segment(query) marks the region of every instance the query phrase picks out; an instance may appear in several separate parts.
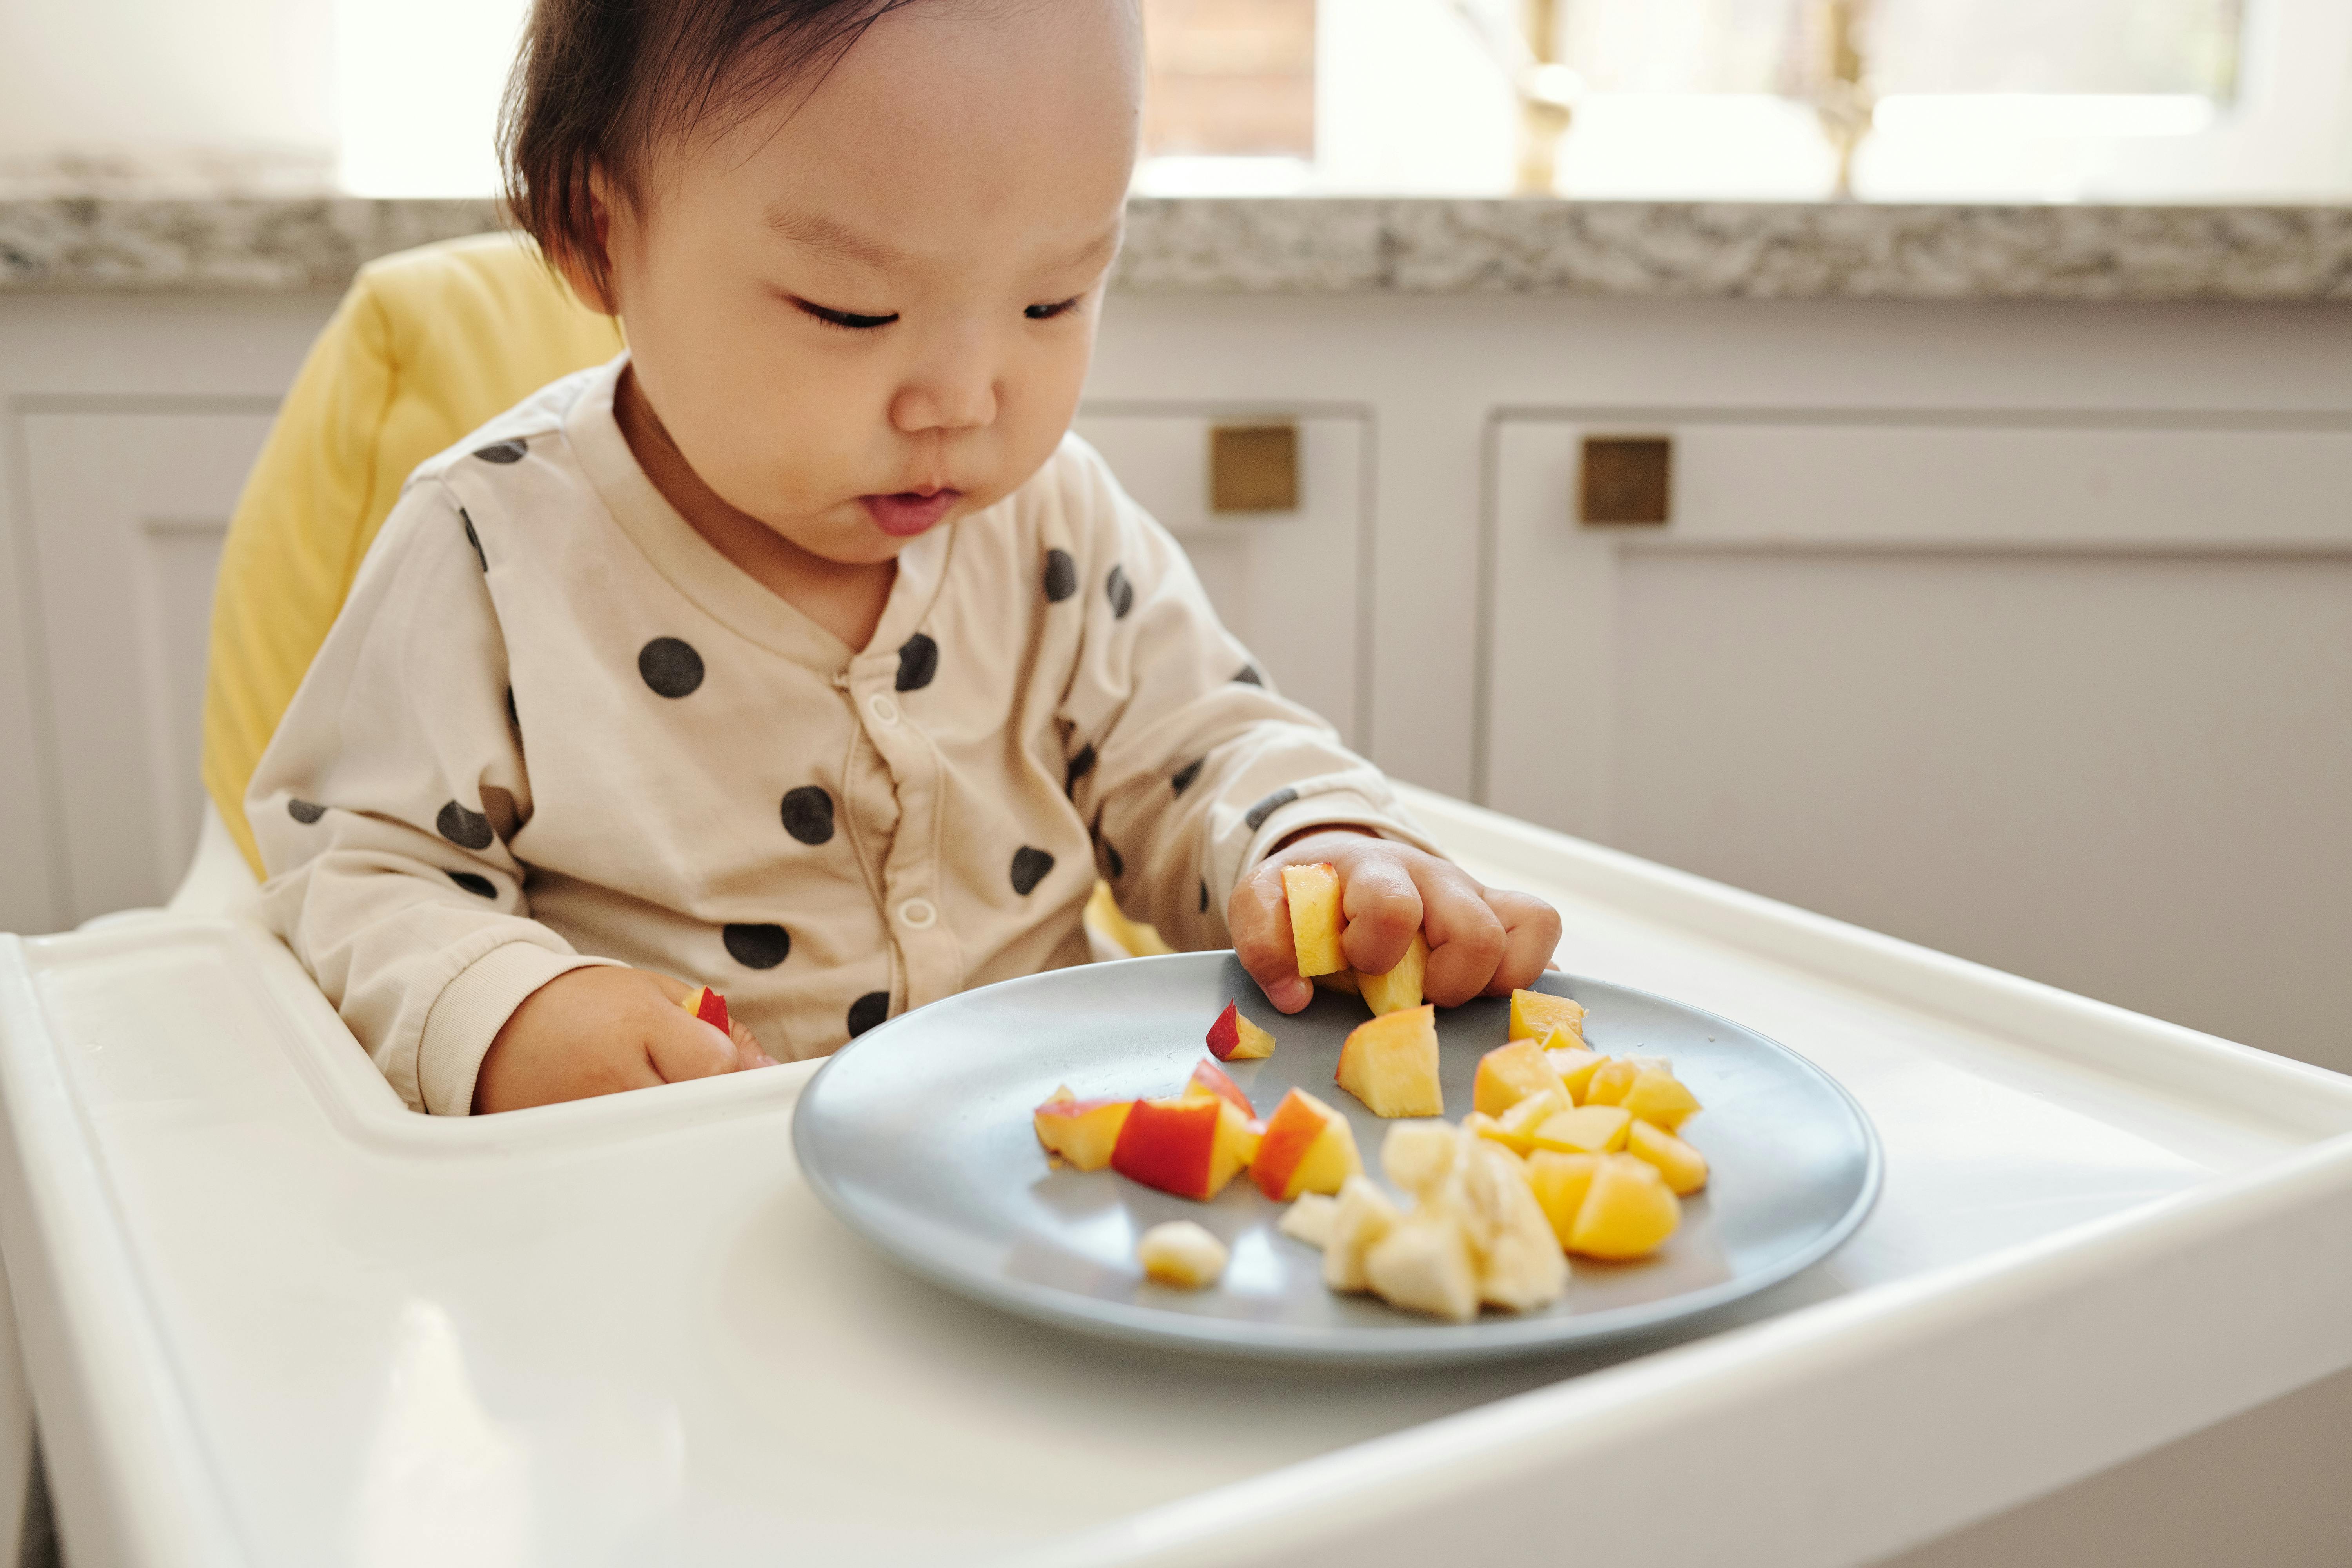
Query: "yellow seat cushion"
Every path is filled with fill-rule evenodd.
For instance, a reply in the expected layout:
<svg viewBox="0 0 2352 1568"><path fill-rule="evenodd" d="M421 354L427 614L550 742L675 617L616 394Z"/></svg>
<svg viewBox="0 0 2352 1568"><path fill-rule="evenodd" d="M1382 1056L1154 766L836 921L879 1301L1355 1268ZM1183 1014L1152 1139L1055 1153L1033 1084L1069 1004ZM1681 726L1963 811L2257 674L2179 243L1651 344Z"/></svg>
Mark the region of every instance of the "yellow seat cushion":
<svg viewBox="0 0 2352 1568"><path fill-rule="evenodd" d="M213 606L204 721L203 781L221 817L258 876L261 863L241 803L252 773L349 592L361 561L414 467L551 381L610 359L624 344L616 321L583 307L528 243L500 234L460 239L387 257L362 268L306 359L246 485L225 541Z"/></svg>

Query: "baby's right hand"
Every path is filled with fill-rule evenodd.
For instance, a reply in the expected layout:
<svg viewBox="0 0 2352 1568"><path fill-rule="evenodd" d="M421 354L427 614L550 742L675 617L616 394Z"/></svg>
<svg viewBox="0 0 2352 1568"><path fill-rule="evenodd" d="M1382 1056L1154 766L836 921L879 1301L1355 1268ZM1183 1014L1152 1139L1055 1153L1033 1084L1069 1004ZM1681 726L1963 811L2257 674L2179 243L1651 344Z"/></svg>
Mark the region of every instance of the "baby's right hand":
<svg viewBox="0 0 2352 1568"><path fill-rule="evenodd" d="M563 973L528 996L501 1027L479 1067L472 1109L478 1114L562 1101L775 1064L740 1020L724 1035L680 1006L693 988L667 975L629 968L597 966Z"/></svg>

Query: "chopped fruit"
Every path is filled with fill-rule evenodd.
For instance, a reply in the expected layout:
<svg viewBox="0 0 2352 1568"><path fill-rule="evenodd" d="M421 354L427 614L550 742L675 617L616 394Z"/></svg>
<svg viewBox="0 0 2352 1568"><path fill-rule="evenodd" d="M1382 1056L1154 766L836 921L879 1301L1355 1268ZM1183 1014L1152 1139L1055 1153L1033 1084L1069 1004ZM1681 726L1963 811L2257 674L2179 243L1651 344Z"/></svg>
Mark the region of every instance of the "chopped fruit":
<svg viewBox="0 0 2352 1568"><path fill-rule="evenodd" d="M1048 1150L1080 1171L1097 1171L1110 1163L1112 1152L1134 1101L1100 1099L1079 1100L1065 1086L1033 1112L1033 1122L1038 1141Z"/></svg>
<svg viewBox="0 0 2352 1568"><path fill-rule="evenodd" d="M1358 975L1360 993L1375 1016L1416 1008L1423 1003L1423 985L1430 950L1423 933L1416 930L1406 952L1395 966L1381 975Z"/></svg>
<svg viewBox="0 0 2352 1568"><path fill-rule="evenodd" d="M1275 1047L1275 1038L1272 1034L1238 1014L1237 1004L1230 1003L1209 1029L1206 1038L1207 1047L1218 1060L1263 1058L1271 1055Z"/></svg>
<svg viewBox="0 0 2352 1568"><path fill-rule="evenodd" d="M1536 1129L1532 1138L1537 1148L1564 1152L1608 1152L1624 1148L1632 1118L1620 1107L1590 1105L1554 1115Z"/></svg>
<svg viewBox="0 0 2352 1568"><path fill-rule="evenodd" d="M1709 1171L1705 1157L1693 1146L1651 1122L1636 1119L1630 1127L1625 1151L1656 1168L1676 1196L1687 1196L1704 1188Z"/></svg>
<svg viewBox="0 0 2352 1568"><path fill-rule="evenodd" d="M1657 1169L1629 1154L1602 1157L1580 1207L1567 1246L1573 1251L1603 1259L1621 1260L1642 1257L1656 1249L1672 1235L1679 1224L1680 1204Z"/></svg>
<svg viewBox="0 0 2352 1568"><path fill-rule="evenodd" d="M1148 1229L1138 1241L1137 1256L1149 1279L1187 1289L1199 1289L1214 1283L1222 1275L1229 1258L1228 1249L1216 1237L1193 1221L1182 1220L1160 1223Z"/></svg>
<svg viewBox="0 0 2352 1568"><path fill-rule="evenodd" d="M1653 1123L1670 1134L1702 1107L1691 1090L1669 1074L1648 1068L1639 1072L1618 1103L1638 1119Z"/></svg>
<svg viewBox="0 0 2352 1568"><path fill-rule="evenodd" d="M1548 1092L1566 1093L1558 1072L1552 1067L1542 1046L1534 1040L1520 1040L1489 1051L1480 1058L1474 1081L1474 1106L1475 1110L1498 1118L1526 1098Z"/></svg>
<svg viewBox="0 0 2352 1568"><path fill-rule="evenodd" d="M1282 1202L1305 1194L1338 1194L1348 1178L1363 1172L1350 1127L1346 1118L1313 1096L1293 1087L1268 1120L1250 1168L1254 1181L1267 1197Z"/></svg>
<svg viewBox="0 0 2352 1568"><path fill-rule="evenodd" d="M1286 1207L1277 1226L1281 1233L1320 1249L1328 1244L1339 1205L1336 1198L1309 1192L1301 1195Z"/></svg>
<svg viewBox="0 0 2352 1568"><path fill-rule="evenodd" d="M1462 1218L1447 1209L1418 1212L1399 1224L1370 1249L1363 1260L1363 1276L1368 1288L1389 1304L1459 1322L1473 1321L1479 1310L1480 1290L1475 1262Z"/></svg>
<svg viewBox="0 0 2352 1568"><path fill-rule="evenodd" d="M1463 1129L1517 1153L1521 1152L1514 1148L1508 1137L1503 1132L1500 1121L1495 1118L1475 1111L1465 1118L1461 1125Z"/></svg>
<svg viewBox="0 0 2352 1568"><path fill-rule="evenodd" d="M1205 1095L1174 1100L1145 1100L1135 1102L1118 1133L1111 1157L1111 1167L1137 1182L1184 1197L1204 1200L1214 1197L1247 1162L1257 1138L1248 1121L1225 1100Z"/></svg>
<svg viewBox="0 0 2352 1568"><path fill-rule="evenodd" d="M1517 1102L1498 1120L1497 1141L1523 1156L1534 1151L1534 1131L1553 1116L1573 1108L1567 1095L1557 1090L1548 1090Z"/></svg>
<svg viewBox="0 0 2352 1568"><path fill-rule="evenodd" d="M1246 1095L1223 1069L1211 1061L1203 1061L1197 1064L1182 1092L1183 1099L1206 1095L1223 1100L1235 1107L1246 1118L1254 1119L1257 1113Z"/></svg>
<svg viewBox="0 0 2352 1568"><path fill-rule="evenodd" d="M1379 1116L1391 1118L1443 1115L1444 1106L1438 1073L1438 1044L1432 1005L1380 1016L1356 1027L1345 1039L1336 1075L1337 1081Z"/></svg>
<svg viewBox="0 0 2352 1568"><path fill-rule="evenodd" d="M1641 1071L1627 1058L1612 1058L1603 1062L1591 1076L1580 1100L1584 1105L1613 1106L1620 1103Z"/></svg>
<svg viewBox="0 0 2352 1568"><path fill-rule="evenodd" d="M1533 1194L1525 1166L1501 1147L1475 1138L1465 1140L1462 1188L1479 1262L1478 1278L1482 1300L1506 1310L1526 1311L1549 1304L1564 1292L1569 1271L1548 1215Z"/></svg>
<svg viewBox="0 0 2352 1568"><path fill-rule="evenodd" d="M1351 969L1342 969L1332 973L1313 976L1314 984L1320 988L1352 994L1360 994L1360 987L1359 978Z"/></svg>
<svg viewBox="0 0 2352 1568"><path fill-rule="evenodd" d="M1381 1157L1383 1170L1397 1185L1417 1198L1426 1200L1437 1194L1454 1171L1461 1151L1461 1140L1455 1128L1442 1122L1431 1121L1402 1125L1390 1129L1383 1141Z"/></svg>
<svg viewBox="0 0 2352 1568"><path fill-rule="evenodd" d="M1559 1077L1572 1101L1582 1103L1591 1078L1607 1058L1581 1047L1554 1047L1546 1050L1547 1059ZM1556 1033L1551 1038L1556 1042L1566 1037Z"/></svg>
<svg viewBox="0 0 2352 1568"><path fill-rule="evenodd" d="M730 1030L730 1016L725 996L707 986L698 986L680 1003L682 1009L725 1033Z"/></svg>
<svg viewBox="0 0 2352 1568"><path fill-rule="evenodd" d="M1571 999L1524 989L1512 992L1507 1039L1542 1039L1557 1031L1569 1038L1553 1044L1582 1044L1581 1026L1586 1009Z"/></svg>
<svg viewBox="0 0 2352 1568"><path fill-rule="evenodd" d="M1600 1156L1589 1153L1563 1153L1541 1150L1529 1158L1527 1167L1530 1186L1549 1224L1558 1244L1563 1247L1568 1244L1585 1197L1600 1164Z"/></svg>
<svg viewBox="0 0 2352 1568"><path fill-rule="evenodd" d="M1348 966L1340 950L1340 887L1335 867L1328 863L1286 866L1282 872L1298 973L1309 978L1343 970Z"/></svg>
<svg viewBox="0 0 2352 1568"><path fill-rule="evenodd" d="M1356 1176L1343 1185L1324 1245L1324 1278L1327 1288L1339 1292L1359 1292L1367 1289L1363 1265L1370 1249L1391 1232L1401 1217L1393 1204L1367 1177Z"/></svg>

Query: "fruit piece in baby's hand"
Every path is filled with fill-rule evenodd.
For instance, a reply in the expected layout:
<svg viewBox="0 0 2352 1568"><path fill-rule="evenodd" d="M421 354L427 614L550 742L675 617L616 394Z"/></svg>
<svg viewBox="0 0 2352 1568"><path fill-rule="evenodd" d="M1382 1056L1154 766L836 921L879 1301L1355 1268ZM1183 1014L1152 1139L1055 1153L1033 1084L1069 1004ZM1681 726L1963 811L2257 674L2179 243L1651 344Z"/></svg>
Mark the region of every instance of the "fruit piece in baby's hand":
<svg viewBox="0 0 2352 1568"><path fill-rule="evenodd" d="M1581 1026L1586 1010L1575 1000L1522 988L1511 994L1507 1039L1542 1039L1556 1032L1568 1037L1565 1040L1549 1042L1554 1046L1582 1044Z"/></svg>
<svg viewBox="0 0 2352 1568"><path fill-rule="evenodd" d="M1041 1144L1080 1171L1097 1171L1110 1163L1113 1149L1133 1101L1108 1100L1077 1100L1065 1085L1033 1112L1033 1125Z"/></svg>
<svg viewBox="0 0 2352 1568"><path fill-rule="evenodd" d="M1343 1184L1324 1246L1324 1281L1329 1289L1345 1294L1367 1289L1363 1266L1368 1251L1393 1228L1401 1217L1392 1202L1365 1176L1355 1176Z"/></svg>
<svg viewBox="0 0 2352 1568"><path fill-rule="evenodd" d="M1379 1116L1390 1118L1443 1115L1443 1098L1438 1075L1438 1044L1432 1005L1381 1016L1358 1026L1345 1039L1337 1071L1337 1081Z"/></svg>
<svg viewBox="0 0 2352 1568"><path fill-rule="evenodd" d="M1248 1121L1225 1100L1210 1095L1169 1100L1145 1100L1135 1102L1117 1137L1111 1157L1111 1167L1132 1180L1181 1196L1203 1201L1214 1197L1247 1162L1257 1139Z"/></svg>
<svg viewBox="0 0 2352 1568"><path fill-rule="evenodd" d="M1603 1259L1626 1260L1648 1255L1670 1237L1679 1224L1680 1204L1657 1169L1628 1153L1601 1156L1567 1244L1571 1251Z"/></svg>
<svg viewBox="0 0 2352 1568"><path fill-rule="evenodd" d="M1283 867L1282 875L1298 973L1307 978L1331 973L1348 967L1340 949L1339 884L1336 869L1329 862Z"/></svg>
<svg viewBox="0 0 2352 1568"><path fill-rule="evenodd" d="M1138 1241L1137 1256L1148 1277L1160 1282L1187 1289L1200 1289L1214 1283L1221 1276L1229 1259L1228 1248L1215 1237L1194 1221L1181 1220L1160 1223L1148 1229Z"/></svg>
<svg viewBox="0 0 2352 1568"><path fill-rule="evenodd" d="M1626 1152L1656 1168L1677 1197L1691 1195L1705 1187L1709 1174L1706 1158L1692 1145L1648 1121L1636 1119L1629 1128Z"/></svg>
<svg viewBox="0 0 2352 1568"><path fill-rule="evenodd" d="M1210 1027L1206 1039L1208 1048L1219 1060L1260 1059L1270 1056L1275 1048L1275 1037L1271 1033L1239 1015L1237 1004L1230 1003Z"/></svg>
<svg viewBox="0 0 2352 1568"><path fill-rule="evenodd" d="M1305 1091L1293 1087L1267 1121L1250 1170L1254 1180L1265 1195L1278 1202L1294 1199L1304 1194L1336 1194L1350 1176L1361 1174L1362 1167L1350 1126L1343 1115Z"/></svg>
<svg viewBox="0 0 2352 1568"><path fill-rule="evenodd" d="M1276 1228L1283 1234L1319 1249L1328 1245L1338 1208L1338 1201L1335 1197L1315 1193L1305 1193L1287 1205Z"/></svg>
<svg viewBox="0 0 2352 1568"><path fill-rule="evenodd" d="M1223 1070L1213 1062L1204 1060L1196 1065L1182 1091L1182 1099L1207 1096L1222 1100L1234 1106L1246 1119L1255 1119L1256 1111L1246 1095Z"/></svg>
<svg viewBox="0 0 2352 1568"><path fill-rule="evenodd" d="M1420 1007L1429 951L1423 933L1415 930L1405 955L1390 971L1379 975L1360 974L1357 975L1359 991L1375 1016Z"/></svg>
<svg viewBox="0 0 2352 1568"><path fill-rule="evenodd" d="M1693 1092L1669 1073L1647 1068L1638 1073L1617 1103L1639 1120L1653 1123L1668 1133L1676 1131L1682 1123L1702 1108Z"/></svg>
<svg viewBox="0 0 2352 1568"><path fill-rule="evenodd" d="M1623 1149L1632 1117L1620 1107L1589 1105L1551 1116L1534 1130L1532 1136L1536 1148L1563 1152L1600 1153Z"/></svg>
<svg viewBox="0 0 2352 1568"><path fill-rule="evenodd" d="M730 1032L730 1016L725 996L707 986L698 986L679 1004L686 1012L716 1027L723 1034Z"/></svg>
<svg viewBox="0 0 2352 1568"><path fill-rule="evenodd" d="M1567 1093L1542 1045L1533 1040L1519 1040L1487 1052L1480 1058L1474 1080L1474 1106L1476 1110L1499 1118L1527 1098L1552 1091L1567 1099Z"/></svg>

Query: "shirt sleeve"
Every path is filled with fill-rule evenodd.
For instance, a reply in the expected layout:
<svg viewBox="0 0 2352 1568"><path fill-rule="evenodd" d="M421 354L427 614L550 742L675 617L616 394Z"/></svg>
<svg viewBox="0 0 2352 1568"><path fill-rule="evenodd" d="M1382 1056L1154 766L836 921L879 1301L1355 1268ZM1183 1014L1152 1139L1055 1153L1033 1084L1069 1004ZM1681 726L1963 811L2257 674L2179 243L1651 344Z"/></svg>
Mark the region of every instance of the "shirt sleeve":
<svg viewBox="0 0 2352 1568"><path fill-rule="evenodd" d="M1093 827L1098 868L1125 911L1155 926L1180 949L1229 945L1225 904L1238 879L1284 839L1308 826L1350 825L1437 853L1376 766L1348 750L1327 721L1280 696L1246 648L1222 626L1178 542L1119 488L1098 456L1073 438L1065 453L1064 510L1082 563L1085 626L1078 664L1062 709L1073 805Z"/></svg>
<svg viewBox="0 0 2352 1568"><path fill-rule="evenodd" d="M346 602L256 771L245 804L268 874L261 908L410 1108L445 1115L468 1112L481 1060L499 1029L524 998L561 973L612 961L583 956L530 914L522 870L507 844L532 810L508 677L508 656L488 580L498 570L465 511L438 481L415 481L390 515Z"/></svg>

